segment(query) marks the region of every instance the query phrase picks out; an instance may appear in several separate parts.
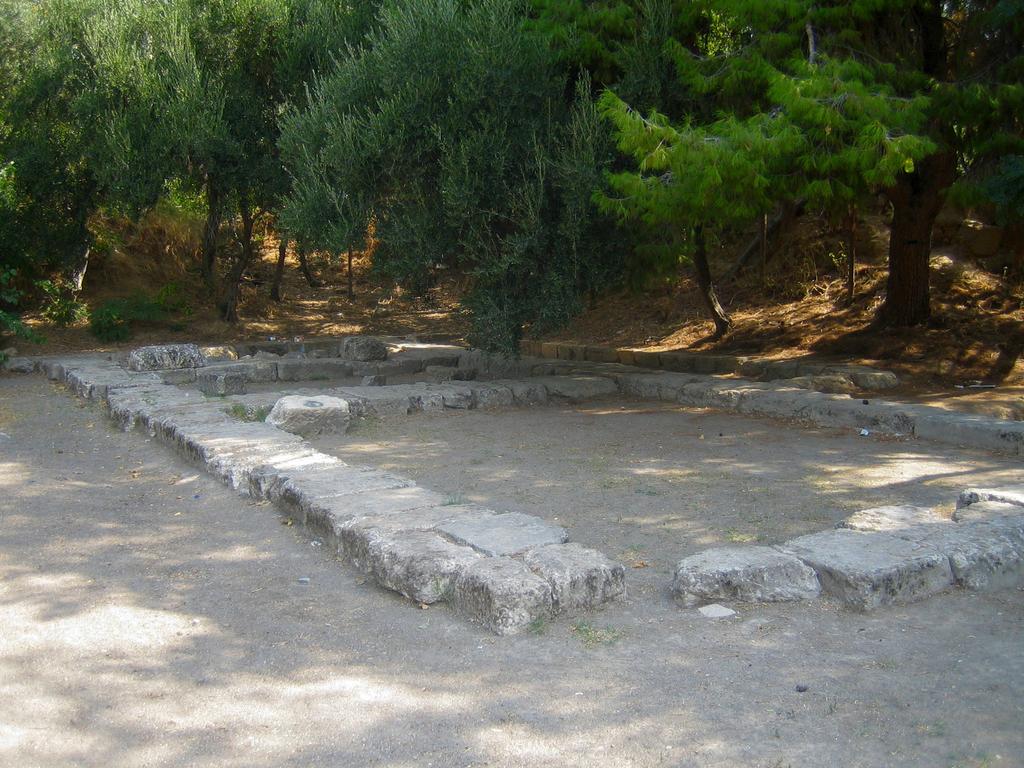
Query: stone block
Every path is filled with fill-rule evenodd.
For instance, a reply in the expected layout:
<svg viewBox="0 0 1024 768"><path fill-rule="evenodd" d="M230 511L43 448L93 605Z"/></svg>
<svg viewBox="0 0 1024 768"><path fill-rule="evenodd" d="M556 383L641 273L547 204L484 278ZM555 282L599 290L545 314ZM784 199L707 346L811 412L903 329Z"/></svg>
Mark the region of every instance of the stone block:
<svg viewBox="0 0 1024 768"><path fill-rule="evenodd" d="M398 592L419 603L429 604L450 598L459 577L474 563L483 557L470 548L454 544L429 531L407 531L395 534L378 534L367 547L366 570L380 585Z"/></svg>
<svg viewBox="0 0 1024 768"><path fill-rule="evenodd" d="M605 377L591 376L554 376L543 379L543 383L547 390L548 398L559 397L575 402L618 394L618 387L614 381Z"/></svg>
<svg viewBox="0 0 1024 768"><path fill-rule="evenodd" d="M657 352L640 350L635 350L632 352L633 364L644 368L661 368L661 353Z"/></svg>
<svg viewBox="0 0 1024 768"><path fill-rule="evenodd" d="M856 386L863 390L872 391L879 391L893 388L899 385L899 378L893 373L888 371L851 369L847 374Z"/></svg>
<svg viewBox="0 0 1024 768"><path fill-rule="evenodd" d="M387 386L387 377L380 375L371 375L369 376L364 376L361 380L361 386Z"/></svg>
<svg viewBox="0 0 1024 768"><path fill-rule="evenodd" d="M815 571L795 557L769 547L724 547L711 549L683 559L677 565L671 591L684 606L691 607L720 600L758 603L816 599L821 590Z"/></svg>
<svg viewBox="0 0 1024 768"><path fill-rule="evenodd" d="M12 356L3 361L0 367L3 371L11 373L32 373L35 369L35 364L32 358Z"/></svg>
<svg viewBox="0 0 1024 768"><path fill-rule="evenodd" d="M847 518L836 527L865 531L890 531L917 525L928 524L943 524L950 525L952 521L931 509L909 505L888 505L859 510Z"/></svg>
<svg viewBox="0 0 1024 768"><path fill-rule="evenodd" d="M207 366L204 372L211 373L241 373L249 383L263 383L276 381L278 377L278 361L249 358L230 363L223 363Z"/></svg>
<svg viewBox="0 0 1024 768"><path fill-rule="evenodd" d="M283 359L277 362L277 375L279 380L284 381L317 380L324 380L344 378L352 375L352 366L349 362L333 358L324 358L322 359Z"/></svg>
<svg viewBox="0 0 1024 768"><path fill-rule="evenodd" d="M948 556L953 577L957 585L969 590L982 590L1017 586L1024 583L1024 538L1019 527L1003 524L996 520L968 522L945 526L915 526L894 531L894 535L915 543L935 548Z"/></svg>
<svg viewBox="0 0 1024 768"><path fill-rule="evenodd" d="M246 378L241 372L221 373L201 372L196 377L196 386L204 394L214 396L220 396L246 394Z"/></svg>
<svg viewBox="0 0 1024 768"><path fill-rule="evenodd" d="M137 348L130 352L127 360L128 368L133 371L149 371L178 368L195 368L204 366L206 362L198 346L194 344L170 344L166 345L154 345Z"/></svg>
<svg viewBox="0 0 1024 768"><path fill-rule="evenodd" d="M561 614L591 609L623 595L625 591L625 570L622 565L609 559L602 553L574 543L548 545L529 550L525 554L524 561L528 568L547 582L551 589L553 609Z"/></svg>
<svg viewBox="0 0 1024 768"><path fill-rule="evenodd" d="M568 535L564 528L548 523L541 518L520 513L506 513L476 517L467 517L438 526L438 530L458 543L470 546L488 556L509 556L519 554L533 548L551 544L561 544L568 540Z"/></svg>
<svg viewBox="0 0 1024 768"><path fill-rule="evenodd" d="M522 405L529 405L547 402L548 397L546 385L537 381L525 380L506 381L508 387L512 394L515 403Z"/></svg>
<svg viewBox="0 0 1024 768"><path fill-rule="evenodd" d="M696 368L696 360L697 356L691 353L675 352L661 353L660 358L661 368L674 372L694 372Z"/></svg>
<svg viewBox="0 0 1024 768"><path fill-rule="evenodd" d="M351 415L348 402L339 398L324 396L301 396L294 395L282 397L278 400L267 417L266 422L284 431L306 437L320 434L343 433L348 430Z"/></svg>
<svg viewBox="0 0 1024 768"><path fill-rule="evenodd" d="M457 578L451 602L457 611L500 635L512 634L523 631L536 621L546 619L552 615L553 607L550 585L521 562L502 557L498 558L482 558L468 566Z"/></svg>
<svg viewBox="0 0 1024 768"><path fill-rule="evenodd" d="M484 383L474 383L470 385L473 395L474 407L481 409L492 409L512 406L515 400L512 389L501 382L495 381Z"/></svg>
<svg viewBox="0 0 1024 768"><path fill-rule="evenodd" d="M330 516L324 518L319 528L333 531L340 553L361 567L367 560L370 545L382 535L406 531L432 531L449 522L468 517L475 519L494 515L493 511L477 505L439 505L412 509L390 514L364 515L352 514L361 500L353 496L345 496L328 504L317 502L317 510L330 510Z"/></svg>
<svg viewBox="0 0 1024 768"><path fill-rule="evenodd" d="M969 488L962 491L959 495L956 505L958 510L976 503L989 501L998 502L1024 507L1024 484L991 488Z"/></svg>
<svg viewBox="0 0 1024 768"><path fill-rule="evenodd" d="M363 362L387 360L388 352L387 346L377 339L369 336L351 336L343 339L340 345L340 355L343 359Z"/></svg>
<svg viewBox="0 0 1024 768"><path fill-rule="evenodd" d="M984 520L1006 517L1024 517L1024 507L1012 503L997 501L980 501L957 509L953 512L952 519L957 522L964 522Z"/></svg>
<svg viewBox="0 0 1024 768"><path fill-rule="evenodd" d="M614 363L618 362L618 357L617 350L608 347L594 346L587 346L585 349L585 359L590 362L607 363Z"/></svg>
<svg viewBox="0 0 1024 768"><path fill-rule="evenodd" d="M430 365L425 367L422 372L432 380L438 382L444 382L451 381L454 377L457 370L455 367Z"/></svg>
<svg viewBox="0 0 1024 768"><path fill-rule="evenodd" d="M235 349L229 346L201 346L200 351L208 364L214 362L228 362L237 360L238 355Z"/></svg>
<svg viewBox="0 0 1024 768"><path fill-rule="evenodd" d="M887 604L912 602L938 593L952 587L953 579L948 556L933 547L905 540L886 532L860 532L844 528L800 537L785 543L777 549L798 558L815 570L824 591L856 610L867 611Z"/></svg>

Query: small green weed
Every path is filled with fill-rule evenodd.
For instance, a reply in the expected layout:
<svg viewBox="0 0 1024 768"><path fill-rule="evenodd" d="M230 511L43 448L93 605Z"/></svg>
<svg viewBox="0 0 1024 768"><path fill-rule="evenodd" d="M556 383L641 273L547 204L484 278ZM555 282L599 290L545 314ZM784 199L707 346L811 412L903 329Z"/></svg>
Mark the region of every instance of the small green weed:
<svg viewBox="0 0 1024 768"><path fill-rule="evenodd" d="M592 648L599 646L610 646L622 639L625 635L622 631L610 626L598 627L583 621L578 621L571 626L571 631L578 637L585 647Z"/></svg>
<svg viewBox="0 0 1024 768"><path fill-rule="evenodd" d="M544 617L538 616L529 623L527 630L530 634L537 636L543 635L547 632L548 626L548 620Z"/></svg>
<svg viewBox="0 0 1024 768"><path fill-rule="evenodd" d="M247 422L264 422L272 409L268 406L258 406L251 410L241 403L234 403L228 408L224 410L227 414L239 420Z"/></svg>
<svg viewBox="0 0 1024 768"><path fill-rule="evenodd" d="M462 505L468 503L464 495L459 493L448 495L442 504L442 506L449 506Z"/></svg>

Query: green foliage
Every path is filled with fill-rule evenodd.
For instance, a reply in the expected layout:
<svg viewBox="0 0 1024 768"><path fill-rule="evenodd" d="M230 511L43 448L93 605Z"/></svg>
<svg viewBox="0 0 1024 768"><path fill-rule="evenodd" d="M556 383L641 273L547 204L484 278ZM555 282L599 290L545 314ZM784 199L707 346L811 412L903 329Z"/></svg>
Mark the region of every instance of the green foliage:
<svg viewBox="0 0 1024 768"><path fill-rule="evenodd" d="M40 336L23 323L16 309L23 295L22 291L16 287L15 282L17 271L11 268L0 265L0 339L7 334L37 343L44 341ZM6 357L0 352L0 363Z"/></svg>
<svg viewBox="0 0 1024 768"><path fill-rule="evenodd" d="M126 340L132 336L136 326L164 324L181 314L188 315L192 311L182 296L180 287L172 283L162 287L153 297L141 294L125 298L112 299L105 302L91 312L90 321L90 331L96 338L106 342L116 342Z"/></svg>
<svg viewBox="0 0 1024 768"><path fill-rule="evenodd" d="M995 204L999 220L1005 225L1024 221L1024 155L1011 155L1003 158L995 173L985 180L981 186L989 200Z"/></svg>
<svg viewBox="0 0 1024 768"><path fill-rule="evenodd" d="M376 234L375 269L420 294L429 288L441 269L455 270L469 278L468 305L473 313L472 341L488 348L514 350L525 325L546 326L562 321L578 309L579 296L602 287L615 272L620 241L589 198L615 154L589 100L589 84L580 85L571 106L565 102L565 81L544 37L525 28L522 7L511 0L487 0L466 4L451 0L386 4L360 48L351 51L330 75L316 80L307 109L290 114L282 130L281 151L295 180L281 215L287 227L315 247L338 252L361 246L372 221Z"/></svg>
<svg viewBox="0 0 1024 768"><path fill-rule="evenodd" d="M87 305L78 299L74 292L62 280L38 280L36 286L43 294L44 298L41 308L42 316L59 327L65 327L87 319L89 314Z"/></svg>

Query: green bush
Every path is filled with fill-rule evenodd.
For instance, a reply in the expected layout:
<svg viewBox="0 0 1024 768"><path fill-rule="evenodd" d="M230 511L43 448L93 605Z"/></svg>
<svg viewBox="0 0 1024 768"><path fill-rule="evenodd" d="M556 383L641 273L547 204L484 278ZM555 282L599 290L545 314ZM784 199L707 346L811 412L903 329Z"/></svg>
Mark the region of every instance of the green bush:
<svg viewBox="0 0 1024 768"><path fill-rule="evenodd" d="M473 312L472 342L490 349L513 350L525 327L545 328L561 324L581 308L580 297L604 288L619 275L623 237L597 210L591 197L615 159L614 147L593 106L586 77L573 89L543 34L526 29L524 5L514 0L405 0L384 5L376 28L330 75L315 82L307 109L291 114L282 129L281 152L295 180L282 214L286 226L310 245L337 252L361 245L371 221L375 232L374 268L418 294L429 288L444 269L469 278L467 304Z"/></svg>
<svg viewBox="0 0 1024 768"><path fill-rule="evenodd" d="M33 331L23 323L16 311L17 306L24 293L13 284L18 272L12 268L0 266L0 342L7 335L11 335L38 343L42 341L42 337ZM6 355L0 351L0 363L6 359Z"/></svg>
<svg viewBox="0 0 1024 768"><path fill-rule="evenodd" d="M154 297L139 294L131 297L108 300L91 312L90 325L90 332L102 341L109 342L125 341L132 336L135 326L142 324L155 324L164 323L172 319L175 314L189 310L180 297L180 289L174 283L163 287Z"/></svg>
<svg viewBox="0 0 1024 768"><path fill-rule="evenodd" d="M80 301L67 285L60 281L43 280L35 283L44 295L41 311L44 318L52 322L59 327L64 327L85 320L89 317L88 307L84 302Z"/></svg>

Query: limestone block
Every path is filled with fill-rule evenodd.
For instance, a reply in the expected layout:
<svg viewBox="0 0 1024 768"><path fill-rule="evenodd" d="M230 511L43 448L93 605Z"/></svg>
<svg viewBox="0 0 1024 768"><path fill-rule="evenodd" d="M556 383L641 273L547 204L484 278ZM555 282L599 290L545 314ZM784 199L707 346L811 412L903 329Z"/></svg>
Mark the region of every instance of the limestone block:
<svg viewBox="0 0 1024 768"><path fill-rule="evenodd" d="M556 612L572 612L591 609L623 595L625 591L625 571L622 565L607 558L603 553L583 547L576 543L548 545L528 550L524 556L524 562L533 572L545 580L551 588L553 608Z"/></svg>
<svg viewBox="0 0 1024 768"><path fill-rule="evenodd" d="M9 357L0 366L3 371L11 373L32 373L35 369L35 364L32 359L25 357Z"/></svg>
<svg viewBox="0 0 1024 768"><path fill-rule="evenodd" d="M969 488L962 491L959 496L956 505L958 510L976 503L990 501L1011 504L1024 507L1024 485L1013 485L993 488Z"/></svg>
<svg viewBox="0 0 1024 768"><path fill-rule="evenodd" d="M387 346L377 339L369 336L350 336L342 340L340 348L340 355L343 359L363 362L387 360L388 352Z"/></svg>
<svg viewBox="0 0 1024 768"><path fill-rule="evenodd" d="M194 344L170 344L146 346L134 349L128 355L128 369L135 371L148 371L177 368L195 368L204 366L206 362L198 346Z"/></svg>
<svg viewBox="0 0 1024 768"><path fill-rule="evenodd" d="M568 535L564 528L548 523L541 518L520 513L505 513L460 519L439 526L438 530L458 543L470 546L488 556L508 556L518 554L530 549L550 544L560 544L567 541Z"/></svg>
<svg viewBox="0 0 1024 768"><path fill-rule="evenodd" d="M948 556L933 547L905 540L886 532L860 532L844 528L796 538L780 546L781 551L795 556L815 570L824 591L856 610L867 611L886 604L911 602L944 591L952 586L953 579Z"/></svg>
<svg viewBox="0 0 1024 768"><path fill-rule="evenodd" d="M1000 524L997 520L968 522L946 526L916 526L893 531L895 535L910 541L938 549L948 557L955 582L960 586L972 590L984 590L1017 585L1024 583L1024 540L1020 535L1020 529Z"/></svg>
<svg viewBox="0 0 1024 768"><path fill-rule="evenodd" d="M508 558L497 557L480 559L468 566L457 578L451 602L456 610L499 635L511 634L524 631L532 622L550 617L553 609L551 589L547 581L535 574L524 563Z"/></svg>
<svg viewBox="0 0 1024 768"><path fill-rule="evenodd" d="M981 501L956 509L951 517L955 522L986 520L997 518L1019 516L1024 517L1024 507L1012 503L996 501Z"/></svg>
<svg viewBox="0 0 1024 768"><path fill-rule="evenodd" d="M246 390L246 380L244 374L237 372L220 373L212 372L202 372L197 375L196 382L198 389L206 395L222 396L244 394Z"/></svg>
<svg viewBox="0 0 1024 768"><path fill-rule="evenodd" d="M683 559L677 564L671 590L684 606L691 607L720 600L748 602L777 602L816 599L821 589L815 571L795 557L769 547L724 547L711 549Z"/></svg>
<svg viewBox="0 0 1024 768"><path fill-rule="evenodd" d="M366 570L380 584L420 603L429 604L448 599L454 591L456 582L466 569L482 557L471 548L454 544L429 531L406 531L395 534L378 534L367 547Z"/></svg>
<svg viewBox="0 0 1024 768"><path fill-rule="evenodd" d="M277 401L266 420L270 424L287 432L304 436L331 433L345 433L349 426L351 415L348 402L339 398L324 396L300 396L292 395L283 397Z"/></svg>
<svg viewBox="0 0 1024 768"><path fill-rule="evenodd" d="M352 371L351 363L333 358L325 358L321 359L283 359L277 362L277 371L278 379L282 381L294 381L344 378L351 375Z"/></svg>
<svg viewBox="0 0 1024 768"><path fill-rule="evenodd" d="M856 512L841 523L836 527L865 531L889 531L922 524L951 524L950 520L942 516L932 509L908 505L889 505L860 510Z"/></svg>

